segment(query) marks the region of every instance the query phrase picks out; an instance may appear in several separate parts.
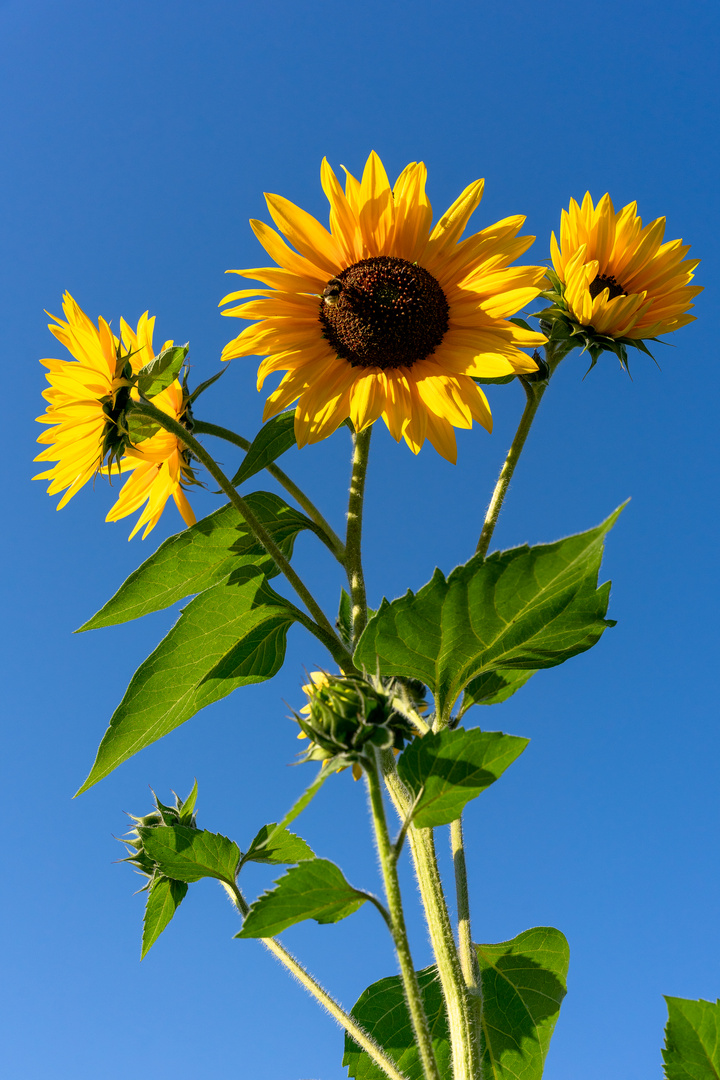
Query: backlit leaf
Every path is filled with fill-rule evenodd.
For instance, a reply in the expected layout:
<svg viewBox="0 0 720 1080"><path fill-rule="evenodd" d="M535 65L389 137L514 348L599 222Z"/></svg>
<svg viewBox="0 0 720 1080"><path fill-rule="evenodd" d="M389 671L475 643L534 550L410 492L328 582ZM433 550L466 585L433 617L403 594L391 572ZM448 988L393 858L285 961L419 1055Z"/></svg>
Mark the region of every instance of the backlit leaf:
<svg viewBox="0 0 720 1080"><path fill-rule="evenodd" d="M186 883L158 876L153 882L148 893L144 917L141 954L142 960L167 926L187 893L188 887Z"/></svg>
<svg viewBox="0 0 720 1080"><path fill-rule="evenodd" d="M662 1052L666 1080L720 1080L720 1001L693 1000L671 997L666 997L669 1018L665 1031L665 1048Z"/></svg>
<svg viewBox="0 0 720 1080"><path fill-rule="evenodd" d="M413 740L398 759L398 772L404 784L416 795L423 789L413 815L413 822L418 828L434 827L447 824L459 817L466 804L493 783L527 746L529 740L496 732L483 732L476 729L467 731L462 728L427 734Z"/></svg>
<svg viewBox="0 0 720 1080"><path fill-rule="evenodd" d="M554 666L591 647L612 622L605 618L609 596L609 582L597 589L597 579L605 536L617 518L619 510L595 529L548 545L525 546L493 554L484 560L478 556L453 571L447 579L438 569L426 586L391 603L385 600L362 634L355 656L356 665L374 673L379 663L380 674L415 677L426 683L434 693L439 714L448 716L462 689L484 672L512 669L532 670Z"/></svg>
<svg viewBox="0 0 720 1080"><path fill-rule="evenodd" d="M267 466L296 444L294 428L294 410L281 413L264 424L250 446L240 467L233 478L233 485L238 486Z"/></svg>
<svg viewBox="0 0 720 1080"><path fill-rule="evenodd" d="M240 859L240 851L236 844L223 835L184 826L140 826L137 831L143 843L144 850L164 875L175 880L190 883L209 877L233 884Z"/></svg>
<svg viewBox="0 0 720 1080"><path fill-rule="evenodd" d="M238 512L231 504L227 504L194 525L165 540L154 554L132 573L100 611L81 627L80 632L121 623L167 607L191 595L196 594L227 578L229 574L243 566L255 566L270 578L278 573L275 563L254 538ZM246 495L248 505L287 557L291 556L296 535L303 529L315 530L315 525L303 514L295 510L275 494L260 491Z"/></svg>
<svg viewBox="0 0 720 1080"><path fill-rule="evenodd" d="M234 936L241 938L273 937L293 924L311 918L320 923L334 923L356 911L368 899L350 886L337 866L326 859L312 859L300 863L286 872L276 883L276 888L265 893L252 904L241 931Z"/></svg>
<svg viewBox="0 0 720 1080"><path fill-rule="evenodd" d="M204 591L184 608L177 623L135 673L102 741L93 767L78 795L112 772L118 765L183 723L204 707L224 697L237 687L270 679L283 663L288 628L299 614L296 608L272 590L264 578L253 567L243 567L226 580Z"/></svg>

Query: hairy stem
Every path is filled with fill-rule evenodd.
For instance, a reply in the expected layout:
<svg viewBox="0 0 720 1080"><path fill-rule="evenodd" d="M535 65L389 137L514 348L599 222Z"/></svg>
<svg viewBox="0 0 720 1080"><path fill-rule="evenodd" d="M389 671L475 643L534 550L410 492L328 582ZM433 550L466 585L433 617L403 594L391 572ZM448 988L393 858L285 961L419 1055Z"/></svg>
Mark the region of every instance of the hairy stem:
<svg viewBox="0 0 720 1080"><path fill-rule="evenodd" d="M408 1080L384 1051L322 987L292 955L275 938L261 938L262 943L330 1014L368 1055L390 1080ZM249 907L238 887L221 882L233 902L244 918L247 914Z"/></svg>
<svg viewBox="0 0 720 1080"><path fill-rule="evenodd" d="M345 562L350 590L351 604L352 647L355 647L367 622L367 602L361 554L362 523L365 483L372 426L354 435L352 470L347 516L347 529L345 547Z"/></svg>
<svg viewBox="0 0 720 1080"><path fill-rule="evenodd" d="M526 395L526 404L512 443L494 489L476 548L476 553L485 558L511 480L542 399L548 385L548 380L538 381L530 381L520 378ZM550 374L555 367L549 346L546 346L546 359Z"/></svg>
<svg viewBox="0 0 720 1080"><path fill-rule="evenodd" d="M403 911L395 856L389 836L377 763L378 751L373 749L373 758L364 763L372 816L390 918L390 928L395 947L413 1029L426 1080L441 1080L417 978L410 951Z"/></svg>
<svg viewBox="0 0 720 1080"><path fill-rule="evenodd" d="M480 1073L479 1031L476 1005L464 979L447 904L438 868L432 828L420 829L410 825L407 834L446 1007L449 1027L454 1080L478 1080ZM383 757L384 778L392 799L401 819L405 819L412 801L399 778L392 753L386 752Z"/></svg>
<svg viewBox="0 0 720 1080"><path fill-rule="evenodd" d="M341 668L346 672L355 670L351 655L307 587L294 570L287 559L265 528L255 516L245 499L241 497L228 478L201 444L177 421L148 402L132 402L132 409L155 421L178 438L206 468L244 519L254 536L269 554L307 608L313 620L303 620L308 629L324 644Z"/></svg>
<svg viewBox="0 0 720 1080"><path fill-rule="evenodd" d="M310 499L288 475L273 462L264 468L291 496L301 506L323 534L322 538L337 560L344 565L345 557L345 550L342 542L320 511ZM251 445L251 441L224 427L203 421L193 420L193 430L194 434L205 434L221 438L247 451Z"/></svg>

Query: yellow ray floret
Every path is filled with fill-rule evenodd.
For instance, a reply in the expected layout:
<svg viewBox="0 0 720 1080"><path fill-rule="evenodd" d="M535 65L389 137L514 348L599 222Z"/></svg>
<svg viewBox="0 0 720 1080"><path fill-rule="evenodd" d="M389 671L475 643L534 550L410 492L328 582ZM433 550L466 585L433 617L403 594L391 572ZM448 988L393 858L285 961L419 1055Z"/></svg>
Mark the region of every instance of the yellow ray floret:
<svg viewBox="0 0 720 1080"><path fill-rule="evenodd" d="M73 359L45 359L41 361L48 369L49 388L42 393L49 405L38 421L49 426L37 440L46 446L35 460L55 463L52 467L34 478L50 480L48 494L64 492L57 509L63 508L85 483L99 472L132 472L106 520L117 520L148 502L132 534L146 524L145 536L156 524L169 497L173 497L187 525L196 520L181 485L190 478L185 449L175 436L163 431L133 446L126 446L126 453L117 465L103 467L108 437L114 435L116 426L108 413L121 393L128 394L132 380L126 377L128 364L133 376L154 357L152 342L154 319L144 313L134 331L121 319L121 339L116 338L105 319L99 318L97 328L67 292L63 300L64 320L55 318L49 329L68 350ZM185 408L183 391L178 380L152 400L157 407L179 420Z"/></svg>
<svg viewBox="0 0 720 1080"><path fill-rule="evenodd" d="M685 259L690 247L677 240L663 243L665 219L660 218L643 227L635 201L616 213L608 193L594 206L589 192L580 204L571 199L569 210L562 212L559 245L554 233L551 239L551 253L554 269L564 287L564 300L569 314L575 322L609 338L624 338L631 342L658 337L694 321L694 316L688 314L693 299L703 288L689 285L699 261Z"/></svg>
<svg viewBox="0 0 720 1080"><path fill-rule="evenodd" d="M516 236L525 218L508 218L462 240L463 233L482 196L484 181L472 182L434 226L425 190L426 170L422 163L408 164L392 187L379 157L372 152L360 180L346 172L344 189L325 159L321 169L321 184L330 204L329 231L308 213L278 195L266 195L269 212L279 232L257 220L250 223L258 239L277 266L230 271L263 284L226 295L222 303L241 301L223 312L253 322L225 347L223 359L254 355L265 356L258 373L258 389L269 374L284 372L280 385L267 398L264 420L295 403L295 431L299 446L329 437L347 417L358 432L382 417L395 440L403 438L416 454L427 438L447 460L456 461L455 428L470 428L474 420L490 431L493 423L486 397L474 380L535 372L537 363L521 350L542 345L545 336L516 326L509 319L538 296L544 282L543 267L508 265L527 250L535 238Z"/></svg>

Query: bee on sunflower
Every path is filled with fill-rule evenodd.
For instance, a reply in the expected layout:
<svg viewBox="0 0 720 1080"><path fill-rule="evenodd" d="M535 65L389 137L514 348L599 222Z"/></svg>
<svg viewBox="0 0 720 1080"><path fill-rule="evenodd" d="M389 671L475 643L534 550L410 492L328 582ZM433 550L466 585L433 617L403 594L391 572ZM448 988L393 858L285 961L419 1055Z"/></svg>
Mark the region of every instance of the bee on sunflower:
<svg viewBox="0 0 720 1080"><path fill-rule="evenodd" d="M532 245L534 237L517 235L525 220L522 216L509 217L466 238L460 239L483 194L483 180L472 182L432 228L432 210L425 192L427 171L423 163L409 163L392 187L378 155L372 152L360 181L347 171L344 190L326 159L321 166L321 184L330 204L329 231L312 216L279 195L265 195L270 214L282 235L260 221L251 221L252 230L277 266L230 271L265 285L231 293L220 302L243 301L222 314L254 321L225 347L223 359L254 355L265 356L258 371L258 390L271 372L285 372L279 385L267 398L264 421L295 403L295 430L298 446L317 442L331 435L348 417L358 433L382 417L393 437L418 453L426 438L445 459L456 461L455 428L470 428L475 420L489 431L493 424L488 403L476 380L535 373L537 363L522 350L544 344L545 336L513 322L512 317L540 294L544 280L543 267L509 265Z"/></svg>

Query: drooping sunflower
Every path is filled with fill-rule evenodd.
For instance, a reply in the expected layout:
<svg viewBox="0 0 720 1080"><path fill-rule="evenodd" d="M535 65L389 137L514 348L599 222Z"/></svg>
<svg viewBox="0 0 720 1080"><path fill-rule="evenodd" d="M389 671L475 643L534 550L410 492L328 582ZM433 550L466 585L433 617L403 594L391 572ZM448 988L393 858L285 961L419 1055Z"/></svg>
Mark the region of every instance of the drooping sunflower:
<svg viewBox="0 0 720 1080"><path fill-rule="evenodd" d="M105 521L116 521L132 513L145 503L145 507L129 536L131 540L144 525L143 540L159 521L168 499L172 497L186 525L194 524L196 519L182 486L194 482L186 448L173 433L160 429L150 437L128 446L117 468L121 474L132 473L121 489L118 499L107 515ZM139 321L137 331L133 331L124 319L120 320L122 344L131 355L137 371L154 358L152 342L155 318L149 318L147 311ZM153 405L177 421L182 421L187 405L187 397L179 380L175 379L171 385L152 398ZM163 349L170 348L173 343L171 339L163 344Z"/></svg>
<svg viewBox="0 0 720 1080"><path fill-rule="evenodd" d="M549 273L556 290L550 296L555 300L557 312L568 320L572 330L594 354L607 348L624 358L616 343L642 347L642 342L673 331L693 321L695 317L689 314L693 299L703 288L689 285L699 261L685 259L690 247L679 240L664 242L665 218L658 218L643 228L635 201L616 213L610 196L605 194L595 208L588 192L580 205L572 199L568 211L562 211L559 245L553 232L551 239L551 255L555 274Z"/></svg>
<svg viewBox="0 0 720 1080"><path fill-rule="evenodd" d="M48 445L34 460L55 463L53 467L33 478L50 480L48 495L65 491L56 509L62 509L88 480L97 474L108 454L117 457L125 447L116 422L124 400L128 399L131 383L128 359L119 353L117 340L105 319L99 318L97 328L66 291L62 306L66 321L55 317L49 329L71 354L73 359L44 359L40 362L49 369L47 379L50 385L42 394L48 403L45 413L36 420L51 427L36 440Z"/></svg>
<svg viewBox="0 0 720 1080"><path fill-rule="evenodd" d="M505 219L461 241L460 237L482 197L484 181L471 183L435 225L425 191L426 169L423 163L408 164L392 187L379 157L373 151L367 160L361 182L346 171L345 191L325 159L321 168L321 184L330 204L329 232L314 218L279 195L265 195L271 217L295 250L274 230L260 221L250 221L254 233L278 266L230 271L268 286L231 292L221 303L258 296L223 313L257 321L226 346L222 359L253 355L265 356L258 373L258 390L271 372L285 371L282 381L266 402L264 420L296 402L295 429L299 446L325 439L348 417L358 432L382 416L395 440L404 439L415 454L427 439L447 460L456 461L455 427L470 428L474 419L490 431L492 422L487 399L474 380L534 372L538 365L521 350L542 344L545 338L508 320L540 293L545 270L534 266L508 266L528 249L534 238L516 236L525 219L521 215Z"/></svg>

